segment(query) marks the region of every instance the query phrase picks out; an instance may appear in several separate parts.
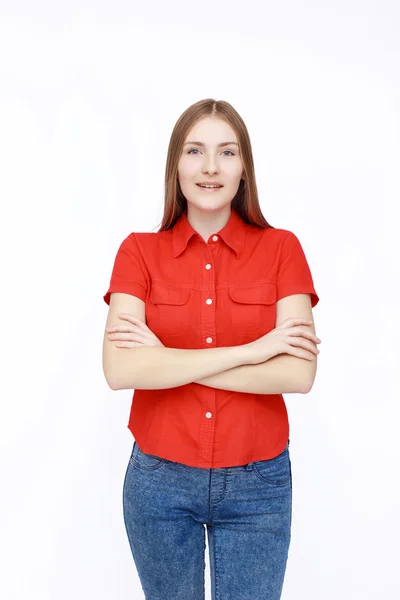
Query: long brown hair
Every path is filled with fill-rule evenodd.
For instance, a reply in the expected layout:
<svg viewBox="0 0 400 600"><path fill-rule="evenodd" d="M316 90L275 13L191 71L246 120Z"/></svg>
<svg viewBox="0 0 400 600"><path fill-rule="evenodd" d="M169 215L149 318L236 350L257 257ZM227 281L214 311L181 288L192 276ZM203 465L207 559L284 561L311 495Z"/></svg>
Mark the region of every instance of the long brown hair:
<svg viewBox="0 0 400 600"><path fill-rule="evenodd" d="M188 133L195 123L205 117L217 117L225 120L233 129L237 136L245 178L241 180L238 190L231 205L245 222L263 228L273 228L263 216L259 203L250 138L244 121L230 103L207 98L194 103L185 110L177 121L172 132L169 144L166 165L165 180L164 213L159 232L173 227L176 221L187 208L187 201L181 190L178 179L178 165L185 140Z"/></svg>

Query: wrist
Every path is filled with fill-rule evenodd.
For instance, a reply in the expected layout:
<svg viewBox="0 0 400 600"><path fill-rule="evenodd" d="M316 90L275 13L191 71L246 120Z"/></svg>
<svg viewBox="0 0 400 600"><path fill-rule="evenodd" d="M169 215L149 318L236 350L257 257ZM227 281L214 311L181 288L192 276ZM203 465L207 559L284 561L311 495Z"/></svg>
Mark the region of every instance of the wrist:
<svg viewBox="0 0 400 600"><path fill-rule="evenodd" d="M232 347L235 351L235 355L237 360L237 365L235 366L240 366L248 364L254 364L254 357L255 359L252 343L248 343Z"/></svg>

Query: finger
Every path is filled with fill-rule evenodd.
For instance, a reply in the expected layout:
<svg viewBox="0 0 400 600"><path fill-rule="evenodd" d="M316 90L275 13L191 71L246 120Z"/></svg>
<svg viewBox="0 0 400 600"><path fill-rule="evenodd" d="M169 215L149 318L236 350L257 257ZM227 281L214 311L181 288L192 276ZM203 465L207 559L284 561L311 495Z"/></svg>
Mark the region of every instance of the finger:
<svg viewBox="0 0 400 600"><path fill-rule="evenodd" d="M145 341L145 334L143 334L132 332L114 332L116 333L109 334L109 337L110 341L134 341L132 342L141 341Z"/></svg>
<svg viewBox="0 0 400 600"><path fill-rule="evenodd" d="M314 360L316 357L316 355L304 349L297 347L290 347L289 351L288 349L288 354L301 358L303 358L309 360Z"/></svg>
<svg viewBox="0 0 400 600"><path fill-rule="evenodd" d="M313 353L313 355L317 355L321 352L313 342L310 343L304 343L302 344L302 348L305 349L305 350Z"/></svg>
<svg viewBox="0 0 400 600"><path fill-rule="evenodd" d="M302 324L310 325L313 324L313 320L307 319L303 317L290 317L286 319L277 327L278 329L282 328L286 328L294 326L298 326Z"/></svg>
<svg viewBox="0 0 400 600"><path fill-rule="evenodd" d="M321 341L312 330L308 329L309 328L305 329L303 326L302 330L303 332L303 336L308 338L316 343L320 343Z"/></svg>
<svg viewBox="0 0 400 600"><path fill-rule="evenodd" d="M107 331L112 332L120 331L127 332L133 332L141 330L141 329L138 325L134 324L116 324L111 327L107 328Z"/></svg>
<svg viewBox="0 0 400 600"><path fill-rule="evenodd" d="M292 327L294 328L287 328L288 332L287 330L288 335L295 337L301 337L312 340L315 343L321 343L321 341L310 329L300 328L297 326Z"/></svg>
<svg viewBox="0 0 400 600"><path fill-rule="evenodd" d="M108 334L119 332L141 333L144 335L150 335L148 334L154 335L150 329L145 326L141 328L139 324L129 323L123 324L119 323L106 328Z"/></svg>
<svg viewBox="0 0 400 600"><path fill-rule="evenodd" d="M293 336L288 336L287 342L288 344L297 348L303 348L307 351L314 352L312 353L317 354L321 351L317 347L315 343L302 336Z"/></svg>
<svg viewBox="0 0 400 600"><path fill-rule="evenodd" d="M121 348L132 348L142 346L142 344L135 342L129 342L127 341L125 342L122 341L120 342L115 343L115 346Z"/></svg>
<svg viewBox="0 0 400 600"><path fill-rule="evenodd" d="M139 326L142 326L147 327L143 320L129 313L118 313L118 316L122 319L128 320L129 321Z"/></svg>

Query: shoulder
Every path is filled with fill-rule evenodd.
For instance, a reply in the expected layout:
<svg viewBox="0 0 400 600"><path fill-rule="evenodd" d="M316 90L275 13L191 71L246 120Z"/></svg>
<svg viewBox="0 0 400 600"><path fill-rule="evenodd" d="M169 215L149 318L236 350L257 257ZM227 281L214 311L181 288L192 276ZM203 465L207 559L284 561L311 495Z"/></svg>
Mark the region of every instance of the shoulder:
<svg viewBox="0 0 400 600"><path fill-rule="evenodd" d="M264 236L268 238L268 237L273 238L279 241L281 241L285 239L286 238L296 238L297 236L291 231L286 229L280 228L265 228L263 234L264 232Z"/></svg>
<svg viewBox="0 0 400 600"><path fill-rule="evenodd" d="M125 240L128 240L133 243L137 243L139 241L145 241L150 240L157 234L146 232L137 232L136 231L129 233L125 238Z"/></svg>
<svg viewBox="0 0 400 600"><path fill-rule="evenodd" d="M280 253L286 249L297 245L300 243L298 237L291 231L286 229L280 228L265 228L263 232L263 243L267 246L269 251L272 251L276 253Z"/></svg>
<svg viewBox="0 0 400 600"><path fill-rule="evenodd" d="M140 250L145 249L155 244L157 239L157 234L150 232L131 232L123 240L122 244Z"/></svg>
<svg viewBox="0 0 400 600"><path fill-rule="evenodd" d="M278 250L282 251L294 249L301 248L301 243L299 238L293 231L281 228L267 228L264 233L266 243L274 242Z"/></svg>
<svg viewBox="0 0 400 600"><path fill-rule="evenodd" d="M164 231L162 232L132 232L130 235L134 237L136 243L141 244L153 244L159 242L157 241L161 239L165 236L162 234L166 233Z"/></svg>

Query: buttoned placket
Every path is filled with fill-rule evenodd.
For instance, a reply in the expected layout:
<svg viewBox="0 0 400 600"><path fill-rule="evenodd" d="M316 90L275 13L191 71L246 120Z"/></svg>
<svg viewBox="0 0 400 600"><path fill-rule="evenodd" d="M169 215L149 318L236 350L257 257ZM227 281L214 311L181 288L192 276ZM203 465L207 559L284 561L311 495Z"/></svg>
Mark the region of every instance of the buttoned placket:
<svg viewBox="0 0 400 600"><path fill-rule="evenodd" d="M203 284L202 301L206 306L202 305L201 322L201 336L205 343L202 347L216 347L215 343L216 329L215 306L216 289L215 288L215 274L212 253L219 239L219 235L213 235L210 242L204 245L204 253L209 260L205 264L205 271L203 279ZM205 399L203 407L204 414L204 418L200 428L200 448L201 458L208 461L212 460L213 445L215 430L216 392L213 388L206 388L208 392L204 394Z"/></svg>

